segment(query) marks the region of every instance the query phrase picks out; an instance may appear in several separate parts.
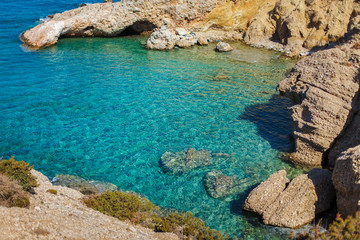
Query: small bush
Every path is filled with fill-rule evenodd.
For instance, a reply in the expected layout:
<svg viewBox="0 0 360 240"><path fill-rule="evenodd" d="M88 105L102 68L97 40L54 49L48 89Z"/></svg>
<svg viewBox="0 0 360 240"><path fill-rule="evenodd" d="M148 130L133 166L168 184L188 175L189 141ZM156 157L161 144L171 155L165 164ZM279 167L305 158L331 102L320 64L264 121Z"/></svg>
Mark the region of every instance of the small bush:
<svg viewBox="0 0 360 240"><path fill-rule="evenodd" d="M96 195L88 198L83 201L89 207L99 211L103 213L117 218L121 220L130 219L133 223L138 223L144 220L142 215L149 213L151 209L156 206L147 200L148 199L138 197L135 194L116 191L113 192L107 191L100 195Z"/></svg>
<svg viewBox="0 0 360 240"><path fill-rule="evenodd" d="M57 190L53 189L48 189L46 192L56 195L57 194Z"/></svg>
<svg viewBox="0 0 360 240"><path fill-rule="evenodd" d="M23 190L23 188L15 181L4 175L0 174L0 206L11 207L18 207L25 208L29 206L30 204L29 197L29 193Z"/></svg>
<svg viewBox="0 0 360 240"><path fill-rule="evenodd" d="M8 160L1 160L0 163L0 173L1 173L19 182L19 183L25 191L32 191L34 187L38 186L36 179L31 173L30 171L32 170L33 166L29 166L29 164L23 161L15 161L14 157L12 157Z"/></svg>
<svg viewBox="0 0 360 240"><path fill-rule="evenodd" d="M297 237L296 239L312 240L314 239L319 240L317 239L331 240L335 239L350 240L360 240L360 210L353 216L349 216L345 219L341 218L339 213L336 218L329 228L328 232L319 232L319 226L317 225L313 233L305 233ZM294 235L289 238L294 239Z"/></svg>
<svg viewBox="0 0 360 240"><path fill-rule="evenodd" d="M112 192L108 191L100 195L91 196L85 199L84 202L87 206L106 214L117 218L121 220L127 219L134 223L143 225L143 226L148 227L160 232L172 232L176 234L181 238L211 240L220 239L224 239L221 232L210 229L206 227L203 221L194 217L190 212L182 214L176 213L172 213L162 216L158 213L159 208L145 198L142 198L132 193L128 193L116 191Z"/></svg>

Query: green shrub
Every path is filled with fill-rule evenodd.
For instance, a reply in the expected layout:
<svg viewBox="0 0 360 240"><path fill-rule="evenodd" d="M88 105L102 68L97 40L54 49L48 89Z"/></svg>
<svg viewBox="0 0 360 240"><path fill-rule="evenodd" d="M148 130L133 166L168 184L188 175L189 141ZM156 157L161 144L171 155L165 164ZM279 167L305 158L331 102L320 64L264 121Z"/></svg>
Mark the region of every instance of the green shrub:
<svg viewBox="0 0 360 240"><path fill-rule="evenodd" d="M30 204L29 197L29 193L23 190L23 188L15 181L4 175L0 174L0 206L11 207L18 207L25 208L29 206Z"/></svg>
<svg viewBox="0 0 360 240"><path fill-rule="evenodd" d="M0 173L10 177L10 178L15 180L18 181L25 191L32 191L34 187L38 186L36 179L31 173L30 171L32 170L33 166L29 166L29 164L23 161L15 161L14 157L12 157L8 160L1 160L0 163Z"/></svg>
<svg viewBox="0 0 360 240"><path fill-rule="evenodd" d="M128 193L116 191L112 192L108 191L100 195L89 196L83 201L87 206L103 213L117 218L121 220L129 219L132 222L143 226L148 227L160 232L172 232L178 235L180 238L212 240L219 239L225 239L221 232L210 229L206 227L203 221L194 217L190 212L181 214L175 212L161 216L159 212L159 208L145 198L142 198L132 193Z"/></svg>
<svg viewBox="0 0 360 240"><path fill-rule="evenodd" d="M338 214L334 222L330 226L327 232L319 232L319 226L317 225L313 233L305 233L297 237L296 239L303 239L310 240L314 239L319 240L317 239L332 240L338 239L345 240L360 240L360 211L357 211L354 216L349 216L345 219L341 218L340 214ZM289 237L294 239L294 236Z"/></svg>
<svg viewBox="0 0 360 240"><path fill-rule="evenodd" d="M139 223L144 220L143 218L156 206L144 198L137 197L135 194L116 191L113 192L107 191L104 194L92 196L84 200L84 203L89 207L99 211L103 213L117 218L121 220L128 219L135 223Z"/></svg>
<svg viewBox="0 0 360 240"><path fill-rule="evenodd" d="M46 192L56 195L57 194L57 190L53 189L48 189Z"/></svg>

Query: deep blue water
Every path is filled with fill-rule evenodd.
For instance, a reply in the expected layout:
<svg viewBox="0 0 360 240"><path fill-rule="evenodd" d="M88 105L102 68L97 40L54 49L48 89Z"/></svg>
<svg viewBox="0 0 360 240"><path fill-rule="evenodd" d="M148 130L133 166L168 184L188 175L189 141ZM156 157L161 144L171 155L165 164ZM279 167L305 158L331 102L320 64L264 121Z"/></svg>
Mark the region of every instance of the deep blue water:
<svg viewBox="0 0 360 240"><path fill-rule="evenodd" d="M89 179L112 182L124 190L132 190L143 194L157 205L192 212L206 221L207 225L226 232L232 236L249 239L273 239L281 236L282 230L261 225L256 218L242 215L241 206L251 188L277 170L285 168L296 175L297 170L280 160L280 152L291 151L291 120L287 109L290 105L289 101L276 95L275 87L295 62L281 58L278 53L251 48L240 44L232 44L235 49L232 53L215 53L213 45L188 49L176 49L168 52L148 51L143 46L146 39L139 37L130 37L106 39L62 39L56 46L33 52L23 48L18 37L21 32L39 23L39 19L48 15L77 7L82 2L77 0L23 1L4 0L0 7L0 156L7 158L13 155L16 159L28 161L50 178L58 174L73 174ZM230 159L215 159L215 166L198 169L181 176L165 175L159 167L158 161L165 151L179 151L190 147L231 154ZM210 198L206 193L201 180L205 173L218 168L226 174L235 174L242 178L249 178L255 183L232 201L223 201ZM214 82L215 76L226 75L228 79Z"/></svg>

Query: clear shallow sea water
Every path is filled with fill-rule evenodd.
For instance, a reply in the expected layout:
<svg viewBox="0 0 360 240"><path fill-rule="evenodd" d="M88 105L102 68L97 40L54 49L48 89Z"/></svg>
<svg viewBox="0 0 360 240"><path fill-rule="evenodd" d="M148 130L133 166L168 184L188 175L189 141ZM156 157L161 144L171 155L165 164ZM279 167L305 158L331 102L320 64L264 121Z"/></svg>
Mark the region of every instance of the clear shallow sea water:
<svg viewBox="0 0 360 240"><path fill-rule="evenodd" d="M263 226L255 217L247 216L241 210L241 205L251 188L279 169L285 168L293 174L300 172L280 160L280 152L291 152L291 120L287 108L291 105L288 100L276 95L275 87L295 62L282 58L275 52L251 48L237 43L232 45L235 50L230 53L215 53L213 45L188 49L176 49L168 52L148 51L144 47L145 38L137 37L82 39L63 39L55 46L34 52L29 51L22 47L18 37L21 32L37 24L40 18L44 18L48 15L77 7L82 1L11 1L5 0L0 7L0 133L0 155L6 159L12 155L17 159L28 161L50 178L58 174L73 174L89 179L112 182L124 190L131 190L142 194L158 205L185 211L191 211L206 222L209 226L225 232L233 237L249 239L266 239L283 238L288 233L282 229ZM181 176L165 175L159 167L158 161L165 151L179 151L190 147L231 154L229 159L215 159L215 165L194 170ZM205 173L219 168L226 174L235 174L241 178L250 178L255 183L231 201L214 200L207 195L201 181ZM213 81L218 75L227 75L227 80Z"/></svg>

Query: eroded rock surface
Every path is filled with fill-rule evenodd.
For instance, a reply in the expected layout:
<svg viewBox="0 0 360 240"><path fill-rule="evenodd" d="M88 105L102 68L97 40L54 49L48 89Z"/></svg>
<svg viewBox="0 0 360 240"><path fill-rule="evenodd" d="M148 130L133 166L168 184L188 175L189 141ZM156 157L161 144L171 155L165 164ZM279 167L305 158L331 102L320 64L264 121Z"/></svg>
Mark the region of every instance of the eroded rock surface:
<svg viewBox="0 0 360 240"><path fill-rule="evenodd" d="M295 152L289 155L290 160L296 163L315 166L320 165L325 161L329 150L344 133L346 128L352 119L357 106L359 85L358 79L360 63L360 51L358 47L358 37L354 37L350 42L333 48L317 52L299 61L285 80L281 81L277 88L281 94L287 96L296 104L291 108L294 125Z"/></svg>
<svg viewBox="0 0 360 240"><path fill-rule="evenodd" d="M245 210L254 212L260 215L262 215L269 205L275 201L283 190L286 188L287 183L289 183L289 179L286 176L286 170L280 170L270 176L267 180L263 182L253 190L251 192L245 201L244 208Z"/></svg>
<svg viewBox="0 0 360 240"><path fill-rule="evenodd" d="M333 180L336 191L337 204L338 212L344 216L353 215L356 211L360 210L360 146L357 146L349 149L341 154L337 160L333 173Z"/></svg>
<svg viewBox="0 0 360 240"><path fill-rule="evenodd" d="M233 50L233 49L230 45L230 44L223 42L219 42L216 46L216 51L221 52L229 52Z"/></svg>
<svg viewBox="0 0 360 240"><path fill-rule="evenodd" d="M159 163L164 172L168 172L174 174L182 174L186 172L196 168L208 166L213 164L211 156L209 150L196 150L193 148L185 150L175 153L170 152L166 152L162 155Z"/></svg>
<svg viewBox="0 0 360 240"><path fill-rule="evenodd" d="M322 169L313 169L307 174L303 174L295 178L286 186L287 181L286 172L282 170L274 174L266 181L261 184L251 192L245 203L244 208L246 210L255 212L261 215L265 224L282 227L297 228L310 222L315 218L315 214L320 213L330 208L335 197L335 191L332 184L330 171Z"/></svg>

